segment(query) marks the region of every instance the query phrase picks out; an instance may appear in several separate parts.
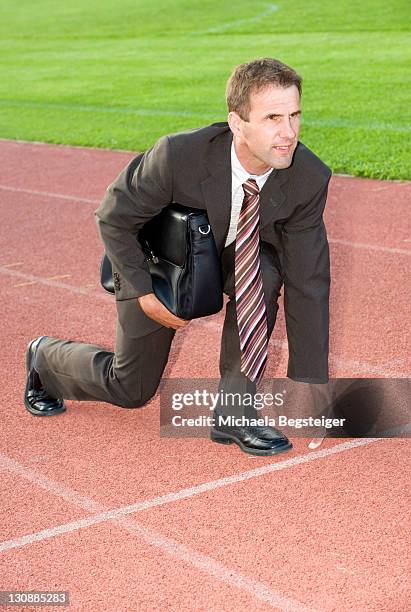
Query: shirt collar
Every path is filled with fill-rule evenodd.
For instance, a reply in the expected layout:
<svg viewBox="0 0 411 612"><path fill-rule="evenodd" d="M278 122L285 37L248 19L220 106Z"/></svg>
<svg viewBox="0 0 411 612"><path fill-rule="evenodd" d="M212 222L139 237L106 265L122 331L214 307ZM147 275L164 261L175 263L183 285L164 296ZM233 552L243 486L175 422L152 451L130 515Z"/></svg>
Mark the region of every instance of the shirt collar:
<svg viewBox="0 0 411 612"><path fill-rule="evenodd" d="M233 176L243 184L249 177L255 179L259 187L261 186L261 182L265 182L265 181L272 172L273 168L270 168L267 172L262 175L257 175L251 174L244 169L239 160L236 153L233 140L231 147L231 165Z"/></svg>

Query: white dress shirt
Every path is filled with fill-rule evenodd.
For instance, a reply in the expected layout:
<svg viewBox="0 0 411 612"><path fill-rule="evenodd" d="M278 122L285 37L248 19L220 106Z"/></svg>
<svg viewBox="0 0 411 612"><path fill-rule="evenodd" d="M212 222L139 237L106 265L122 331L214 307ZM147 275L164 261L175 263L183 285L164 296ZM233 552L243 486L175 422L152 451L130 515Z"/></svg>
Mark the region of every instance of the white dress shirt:
<svg viewBox="0 0 411 612"><path fill-rule="evenodd" d="M255 180L260 190L261 190L272 171L272 168L262 175L254 175L247 172L242 166L238 159L235 149L233 140L231 150L232 189L232 200L230 224L225 244L227 246L235 241L236 237L238 221L244 197L244 191L242 185L247 179L251 178Z"/></svg>

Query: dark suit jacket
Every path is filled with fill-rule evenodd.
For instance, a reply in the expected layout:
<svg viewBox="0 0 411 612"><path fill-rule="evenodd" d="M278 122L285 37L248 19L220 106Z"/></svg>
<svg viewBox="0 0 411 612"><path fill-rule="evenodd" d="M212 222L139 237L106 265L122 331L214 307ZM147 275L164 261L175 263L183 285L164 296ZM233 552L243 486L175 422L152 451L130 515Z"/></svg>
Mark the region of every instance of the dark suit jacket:
<svg viewBox="0 0 411 612"><path fill-rule="evenodd" d="M231 207L231 152L232 134L227 123L217 123L209 126L160 138L150 150L134 158L109 188L96 214L98 227L107 254L112 262L117 300L132 299L152 292L151 279L144 256L134 236L146 222L172 201L185 205L207 210L218 251L222 252L229 226ZM271 244L278 252L284 279L284 303L289 350L288 376L296 380L315 383L328 382L328 340L329 318L328 312L330 280L328 243L323 218L331 170L312 152L299 141L290 168L272 171L261 191L260 200L260 235L262 240Z"/></svg>

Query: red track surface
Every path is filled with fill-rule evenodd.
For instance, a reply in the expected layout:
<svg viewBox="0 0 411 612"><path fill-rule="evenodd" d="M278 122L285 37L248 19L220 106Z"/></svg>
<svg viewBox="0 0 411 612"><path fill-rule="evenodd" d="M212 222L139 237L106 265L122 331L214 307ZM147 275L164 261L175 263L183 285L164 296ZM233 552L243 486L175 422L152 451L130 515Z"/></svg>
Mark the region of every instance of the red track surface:
<svg viewBox="0 0 411 612"><path fill-rule="evenodd" d="M69 590L72 611L227 610L408 611L406 532L407 528L406 469L408 463L408 440L326 440L318 451L308 451L307 440L296 438L292 452L273 458L251 458L234 446L222 447L203 440L159 438L159 397L140 410L124 410L101 403L67 402L68 412L50 419L33 418L23 407L22 398L25 377L24 356L28 340L42 334L81 340L113 348L115 315L114 301L98 287L98 267L102 249L92 215L110 182L130 159L131 153L0 141L2 223L0 275L3 308L2 353L1 449L2 513L0 544L1 590ZM410 233L405 222L411 191L411 184L336 177L332 178L326 216L332 256L331 376L405 377L410 371L407 330ZM166 377L217 377L222 314L192 323L176 335ZM272 340L268 377L284 377L287 358L284 321L281 315Z"/></svg>

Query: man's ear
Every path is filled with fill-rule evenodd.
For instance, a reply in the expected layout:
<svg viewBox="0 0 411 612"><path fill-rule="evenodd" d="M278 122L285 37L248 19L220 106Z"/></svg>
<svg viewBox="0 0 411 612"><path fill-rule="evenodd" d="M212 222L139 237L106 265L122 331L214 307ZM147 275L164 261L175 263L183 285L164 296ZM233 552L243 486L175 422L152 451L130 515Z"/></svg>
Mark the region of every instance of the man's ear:
<svg viewBox="0 0 411 612"><path fill-rule="evenodd" d="M233 133L233 135L237 136L241 135L241 126L242 120L239 115L235 112L229 112L228 117L228 123L230 128Z"/></svg>

